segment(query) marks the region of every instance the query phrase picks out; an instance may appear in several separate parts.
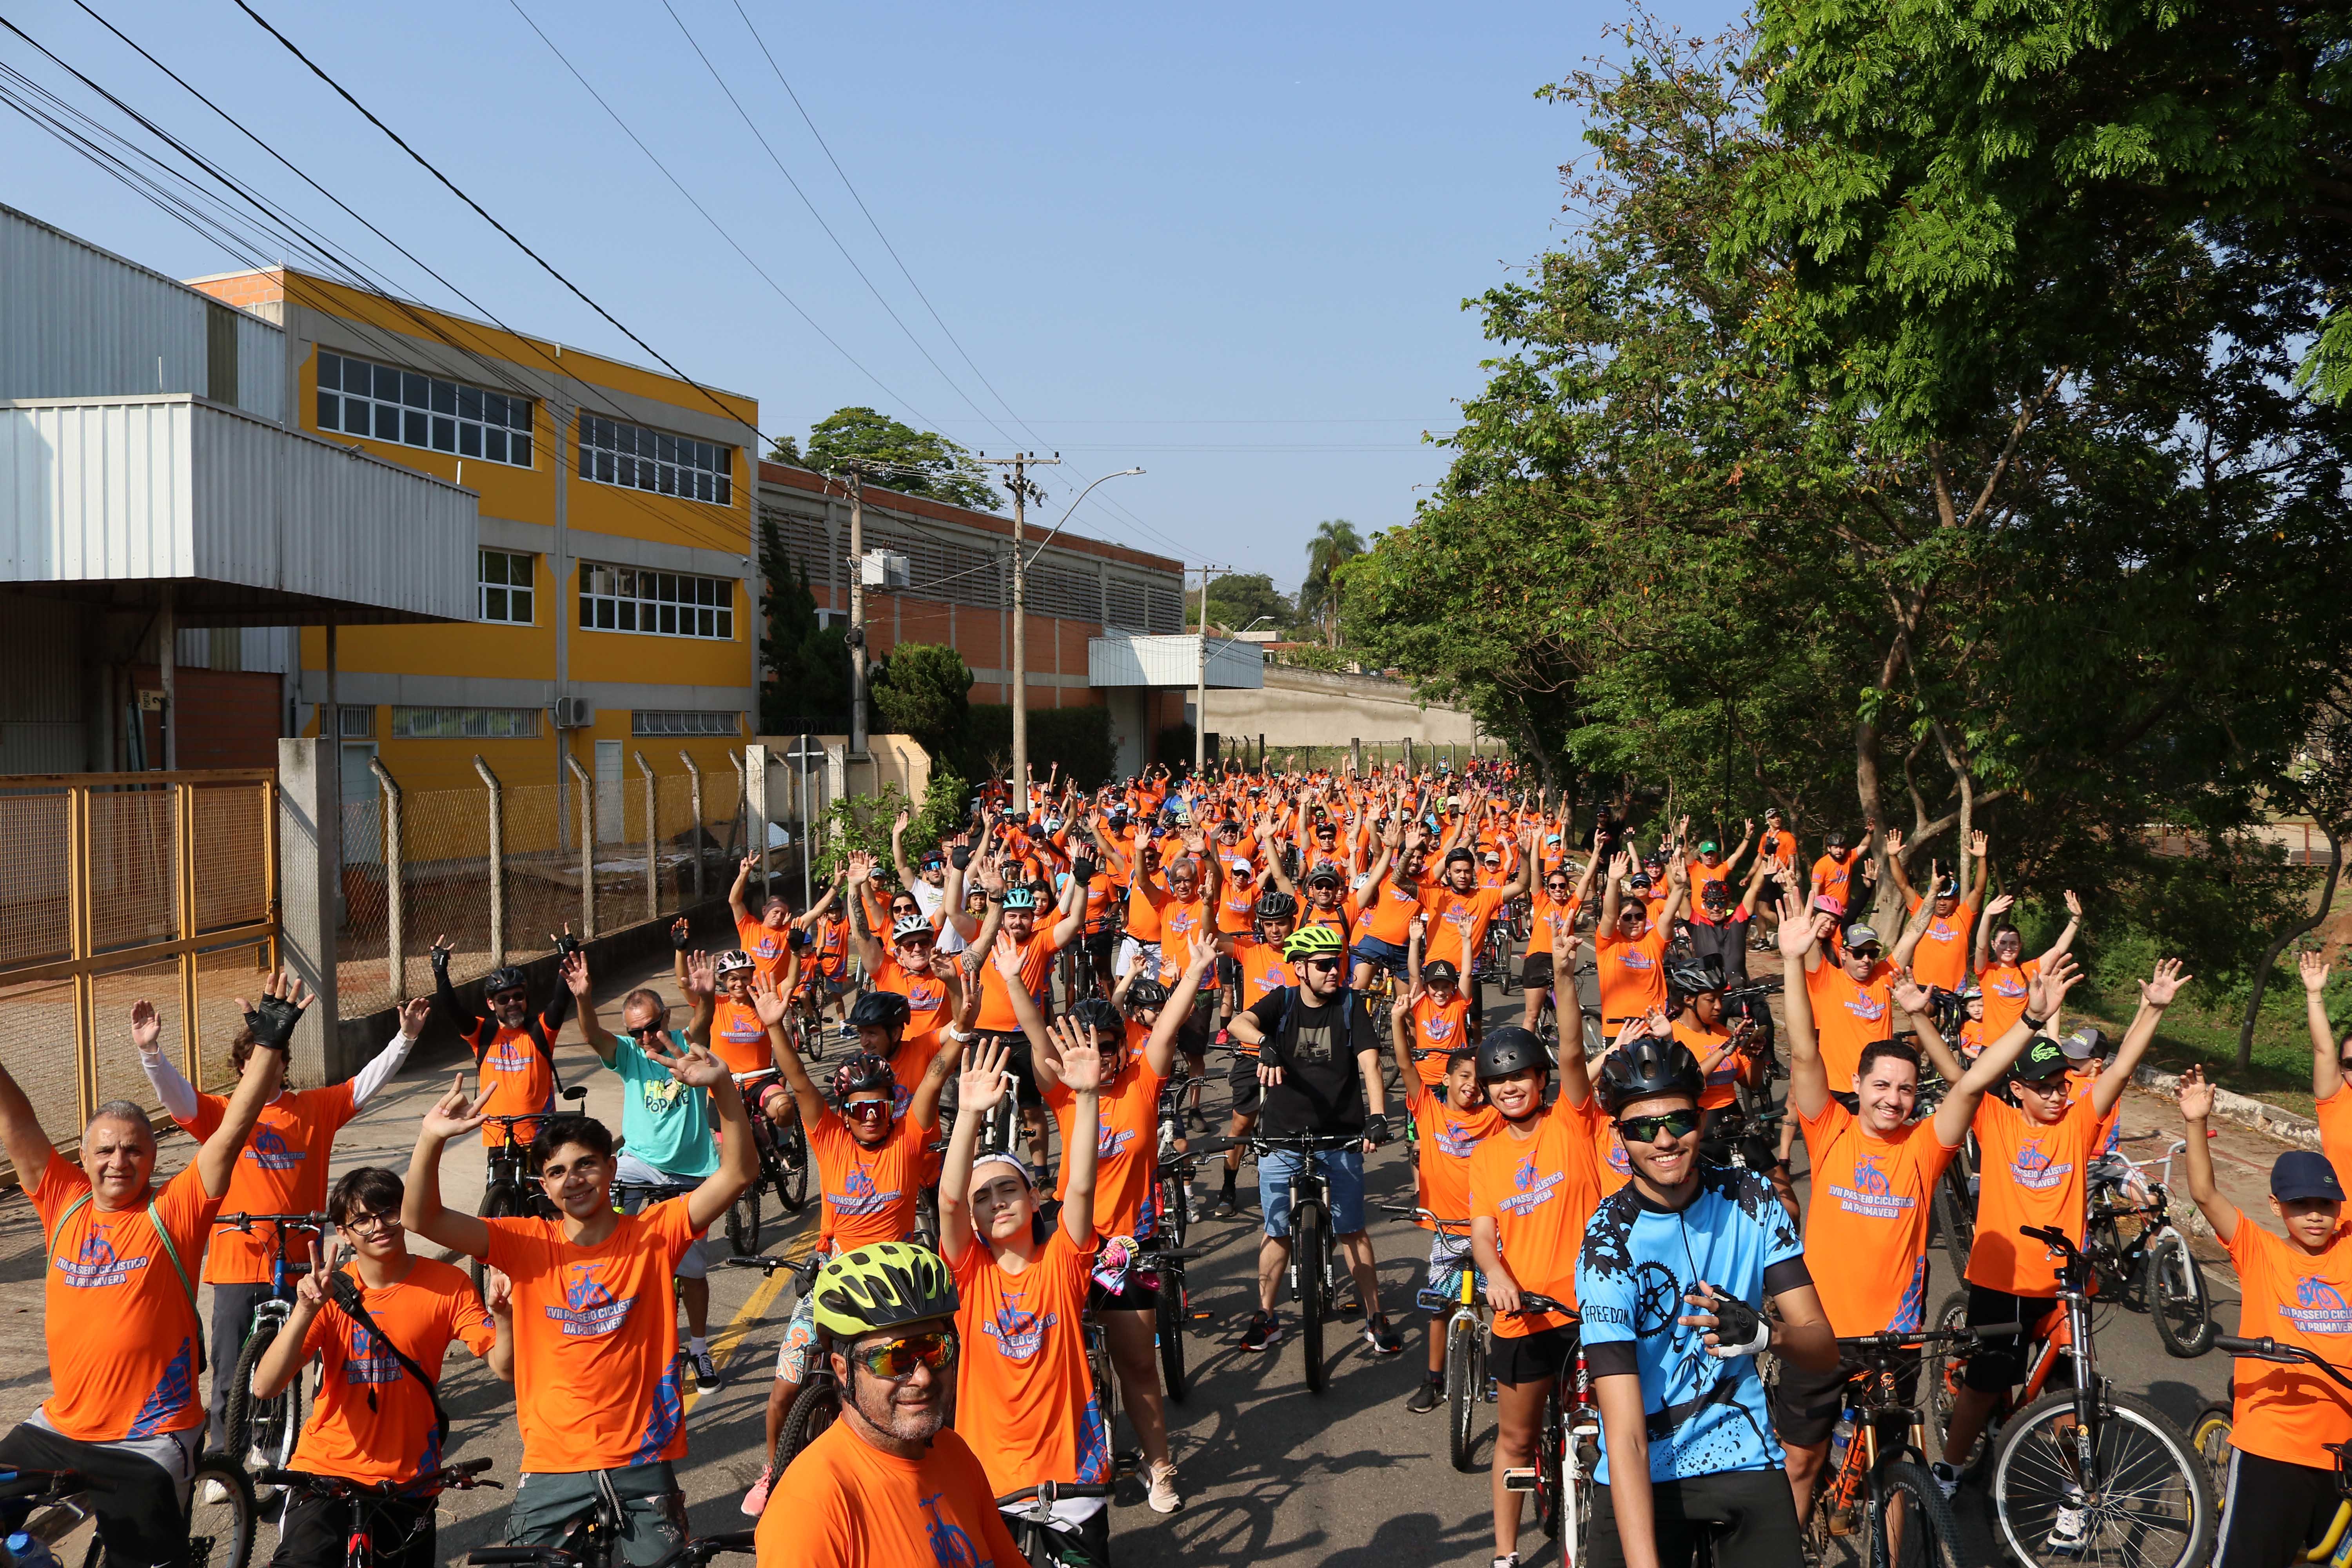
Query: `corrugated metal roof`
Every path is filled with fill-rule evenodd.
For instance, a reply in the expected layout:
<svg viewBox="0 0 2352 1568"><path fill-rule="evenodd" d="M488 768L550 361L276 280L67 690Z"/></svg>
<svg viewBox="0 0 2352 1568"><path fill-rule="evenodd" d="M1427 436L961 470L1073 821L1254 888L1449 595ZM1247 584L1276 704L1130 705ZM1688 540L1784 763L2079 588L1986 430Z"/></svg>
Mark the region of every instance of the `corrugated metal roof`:
<svg viewBox="0 0 2352 1568"><path fill-rule="evenodd" d="M207 609L285 607L282 622L374 618L471 618L479 531L477 494L434 478L198 398L176 396L0 402L0 581L58 584L122 584L165 579L208 586L210 592L183 592L184 624L203 624Z"/></svg>
<svg viewBox="0 0 2352 1568"><path fill-rule="evenodd" d="M1201 636L1143 636L1115 633L1088 640L1089 686L1121 687L1192 688L1201 678ZM1206 685L1221 689L1262 689L1264 685L1264 654L1253 645L1214 638L1209 640Z"/></svg>

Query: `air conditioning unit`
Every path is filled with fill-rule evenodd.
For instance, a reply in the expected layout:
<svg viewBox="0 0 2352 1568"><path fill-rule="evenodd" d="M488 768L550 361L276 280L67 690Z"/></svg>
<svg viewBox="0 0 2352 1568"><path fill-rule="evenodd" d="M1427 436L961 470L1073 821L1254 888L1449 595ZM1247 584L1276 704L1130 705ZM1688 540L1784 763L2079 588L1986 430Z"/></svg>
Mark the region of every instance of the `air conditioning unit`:
<svg viewBox="0 0 2352 1568"><path fill-rule="evenodd" d="M860 560L862 586L869 588L903 589L910 585L911 578L909 558L902 552L873 549L866 552Z"/></svg>
<svg viewBox="0 0 2352 1568"><path fill-rule="evenodd" d="M586 699L568 696L556 699L553 708L553 723L558 730L587 728L594 723L597 714L594 705Z"/></svg>

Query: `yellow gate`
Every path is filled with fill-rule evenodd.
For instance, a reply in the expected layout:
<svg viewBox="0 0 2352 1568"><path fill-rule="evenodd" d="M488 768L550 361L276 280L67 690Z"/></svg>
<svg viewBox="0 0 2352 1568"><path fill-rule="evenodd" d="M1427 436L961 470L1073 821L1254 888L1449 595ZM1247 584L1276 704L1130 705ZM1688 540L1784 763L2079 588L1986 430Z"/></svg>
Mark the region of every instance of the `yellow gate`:
<svg viewBox="0 0 2352 1568"><path fill-rule="evenodd" d="M200 1088L226 1082L226 1046L238 1023L235 996L250 997L278 957L278 787L274 769L109 773L0 776L0 1059L27 1095L55 1143L70 1148L95 1105L118 1098L154 1104L130 1037L132 1004L152 1001L163 1023L163 1047Z"/></svg>

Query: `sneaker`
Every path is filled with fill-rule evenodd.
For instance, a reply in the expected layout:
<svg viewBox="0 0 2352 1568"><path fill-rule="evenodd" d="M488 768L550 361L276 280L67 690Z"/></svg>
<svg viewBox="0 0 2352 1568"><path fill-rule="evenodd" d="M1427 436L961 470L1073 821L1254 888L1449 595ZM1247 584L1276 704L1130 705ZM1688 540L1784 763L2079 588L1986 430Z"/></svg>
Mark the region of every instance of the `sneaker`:
<svg viewBox="0 0 2352 1568"><path fill-rule="evenodd" d="M1150 1473L1146 1500L1153 1510L1160 1513L1172 1513L1181 1507L1181 1500L1176 1486L1177 1468L1172 1460Z"/></svg>
<svg viewBox="0 0 2352 1568"><path fill-rule="evenodd" d="M1040 1194L1051 1194L1055 1188L1054 1173L1047 1166L1033 1164L1028 1167L1028 1173L1034 1192Z"/></svg>
<svg viewBox="0 0 2352 1568"><path fill-rule="evenodd" d="M1263 1352L1274 1345L1281 1336L1281 1326L1277 1314L1262 1310L1254 1314L1241 1342L1243 1350L1253 1352Z"/></svg>
<svg viewBox="0 0 2352 1568"><path fill-rule="evenodd" d="M1375 1354L1385 1357L1401 1353L1404 1344L1400 1334L1391 1326L1385 1313L1371 1317L1365 1325L1364 1338Z"/></svg>
<svg viewBox="0 0 2352 1568"><path fill-rule="evenodd" d="M218 1505L227 1501L229 1495L228 1489L218 1479L206 1479L199 1489L201 1500L208 1506Z"/></svg>
<svg viewBox="0 0 2352 1568"><path fill-rule="evenodd" d="M757 1518L763 1512L774 1478L773 1466L763 1467L757 1480L745 1495L740 1505L740 1511L747 1516Z"/></svg>
<svg viewBox="0 0 2352 1568"><path fill-rule="evenodd" d="M1937 1460L1928 1466L1932 1477L1946 1500L1949 1501L1955 1497L1960 1482L1960 1474L1958 1468L1948 1462Z"/></svg>
<svg viewBox="0 0 2352 1568"><path fill-rule="evenodd" d="M696 1387L698 1393L709 1394L717 1391L720 1383L719 1374L712 1354L706 1349L699 1352L691 1352L688 1356L693 1367Z"/></svg>
<svg viewBox="0 0 2352 1568"><path fill-rule="evenodd" d="M1520 1568L1520 1558L1517 1552L1507 1555L1495 1556L1492 1560L1491 1568Z"/></svg>
<svg viewBox="0 0 2352 1568"><path fill-rule="evenodd" d="M2057 1508L2055 1520L2047 1539L2047 1545L2053 1552L2070 1556L2079 1555L2086 1546L2089 1531L2089 1520L2085 1499L2078 1487L2069 1485L2066 1491L2068 1500Z"/></svg>
<svg viewBox="0 0 2352 1568"><path fill-rule="evenodd" d="M1239 1209L1235 1191L1229 1186L1221 1190L1210 1212L1213 1217L1223 1219L1238 1218Z"/></svg>
<svg viewBox="0 0 2352 1568"><path fill-rule="evenodd" d="M1444 1399L1443 1384L1435 1380L1424 1379L1409 1398L1404 1408L1412 1414L1426 1414L1436 1409Z"/></svg>

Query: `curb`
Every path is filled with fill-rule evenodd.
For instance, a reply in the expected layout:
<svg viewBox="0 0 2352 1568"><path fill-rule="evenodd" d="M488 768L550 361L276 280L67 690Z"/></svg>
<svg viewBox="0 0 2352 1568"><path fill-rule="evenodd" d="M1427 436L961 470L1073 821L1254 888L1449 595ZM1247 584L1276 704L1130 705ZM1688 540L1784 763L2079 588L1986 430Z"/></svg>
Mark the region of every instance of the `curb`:
<svg viewBox="0 0 2352 1568"><path fill-rule="evenodd" d="M2217 1117L2262 1132L2286 1142L2315 1151L2322 1149L2319 1130L2315 1121L2251 1098L2218 1088L2214 1091L2214 1113ZM2134 1087L2169 1098L2177 1096L2180 1076L2145 1066L2134 1070Z"/></svg>

